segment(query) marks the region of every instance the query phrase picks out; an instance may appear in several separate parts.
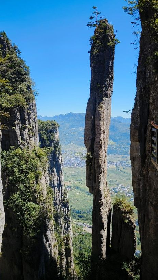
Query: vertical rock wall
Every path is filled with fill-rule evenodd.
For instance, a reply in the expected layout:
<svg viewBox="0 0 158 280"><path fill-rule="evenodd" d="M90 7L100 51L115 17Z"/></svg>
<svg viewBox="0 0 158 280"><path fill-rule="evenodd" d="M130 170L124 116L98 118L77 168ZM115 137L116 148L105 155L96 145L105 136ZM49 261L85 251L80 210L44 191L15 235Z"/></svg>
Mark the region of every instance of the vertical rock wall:
<svg viewBox="0 0 158 280"><path fill-rule="evenodd" d="M58 250L54 233L54 226L53 221L48 217L54 214L53 213L52 205L48 202L49 195L48 194L48 178L47 166L40 168L40 163L38 161L37 172L42 172L42 175L39 181L37 178L36 184L34 181L34 191L31 198L24 200L22 200L24 196L30 197L30 185L27 186L27 194L19 194L20 189L18 184L12 184L12 189L8 183L4 178L4 189L5 193L4 197L5 201L5 208L6 222L3 234L2 253L0 260L0 277L4 280L28 280L33 279L37 280L42 279L51 279L53 274L55 279L59 279L58 276L57 264ZM38 222L38 210L40 206L38 199L38 195L40 195L40 200L44 202L44 208L48 210L49 207L49 213L40 213ZM8 202L15 195L17 198L13 206L9 205ZM27 150L27 154L33 156L32 158L34 161L36 152L33 154L31 151ZM20 201L18 195L20 195L21 199ZM15 192L17 188L19 192ZM38 187L39 193L36 190ZM26 210L26 213L22 212ZM30 163L28 159L28 164Z"/></svg>
<svg viewBox="0 0 158 280"><path fill-rule="evenodd" d="M158 164L152 160L152 138L151 131L152 127L151 122L158 125L158 58L157 54L158 48L158 28L157 23L158 13L156 1L149 1L139 1L140 7L140 15L142 26L142 30L140 42L140 51L137 72L137 91L134 108L132 112L131 127L131 149L130 151L132 167L132 180L133 184L135 205L138 209L138 213L142 251L142 265L141 276L143 280L154 279L156 280L158 276L158 234L158 187Z"/></svg>
<svg viewBox="0 0 158 280"><path fill-rule="evenodd" d="M1 157L0 159L0 253L1 251L2 237L3 229L4 231L5 217L4 211L3 200L3 194L2 192L3 188L1 176ZM2 136L1 133L1 129L0 132L0 157L1 155L1 140Z"/></svg>
<svg viewBox="0 0 158 280"><path fill-rule="evenodd" d="M118 202L113 205L112 226L112 234L111 247L113 251L118 253L122 257L126 259L131 260L134 258L134 254L136 249L135 228L134 218L133 214L133 210L130 205L126 202L120 199Z"/></svg>
<svg viewBox="0 0 158 280"><path fill-rule="evenodd" d="M50 155L50 164L49 162L45 150L38 147L38 126L37 121L36 106L30 78L28 68L20 57L17 47L12 45L5 33L0 33L0 69L1 73L0 90L0 107L2 115L1 117L3 126L2 137L3 163L3 169L2 176L4 189L2 194L2 187L0 179L0 243L1 241L1 234L3 230L2 251L0 258L0 277L4 280L28 280L32 279L36 280L43 279L73 279L73 265L71 235L71 230L67 198L64 193L59 144L58 133L54 132L48 142L52 148ZM54 186L55 200L56 204L54 210L52 190L49 185ZM3 214L3 197L5 200L4 208L5 212L5 227L3 232L4 223ZM56 216L59 216L60 223L56 223ZM58 225L59 230L57 235L56 225Z"/></svg>
<svg viewBox="0 0 158 280"><path fill-rule="evenodd" d="M67 193L65 189L63 177L62 162L62 158L59 140L59 135L58 124L54 121L48 121L44 122L39 120L39 139L41 148L47 147L49 149L49 153L48 157L49 161L49 180L50 180L49 184L53 191L54 197L54 208L55 230L59 250L58 255L59 262L58 262L60 274L68 279L73 278L74 268L73 256L72 237L72 231L70 217L70 212L69 205L67 197Z"/></svg>
<svg viewBox="0 0 158 280"><path fill-rule="evenodd" d="M27 67L25 63L20 56L20 52L16 45L12 45L5 32L0 32L0 115L2 126L2 150L9 150L10 146L25 146L30 147L37 146L38 142L37 118L36 107L33 88L32 87L32 82L30 78L29 68Z"/></svg>
<svg viewBox="0 0 158 280"><path fill-rule="evenodd" d="M8 150L12 146L19 147L17 146L30 147L37 146L38 144L38 134L37 117L36 106L34 98L24 107L18 107L9 109L9 115L10 116L5 119L5 126L2 131L2 150Z"/></svg>
<svg viewBox="0 0 158 280"><path fill-rule="evenodd" d="M58 152L52 151L50 155L49 167L50 181L50 185L54 192L54 204L55 214L56 232L60 235L60 239L62 243L63 244L59 253L60 259L60 267L61 275L65 275L66 279L71 279L69 278L73 275L74 267L73 257L72 236L72 228L70 218L70 211L68 199L67 194L67 192L65 188L63 179L62 162L62 157L59 149L59 151ZM57 142L59 146L59 138Z"/></svg>
<svg viewBox="0 0 158 280"><path fill-rule="evenodd" d="M114 39L113 28L108 24L107 20L102 20L96 28L94 35L92 38L92 44L90 52L91 77L90 96L87 106L85 125L85 145L87 149L86 172L86 184L93 196L93 208L92 221L93 225L92 230L92 258L97 260L106 258L107 248L109 244L110 237L109 224L111 208L111 202L110 195L106 180L107 174L107 149L109 134L109 129L111 114L111 98L113 87L113 72L114 50Z"/></svg>

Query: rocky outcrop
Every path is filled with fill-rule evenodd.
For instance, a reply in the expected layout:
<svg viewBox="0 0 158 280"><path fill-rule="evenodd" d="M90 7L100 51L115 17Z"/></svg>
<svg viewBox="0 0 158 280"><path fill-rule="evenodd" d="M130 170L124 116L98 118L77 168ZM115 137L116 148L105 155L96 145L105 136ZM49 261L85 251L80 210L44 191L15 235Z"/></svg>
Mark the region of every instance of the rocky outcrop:
<svg viewBox="0 0 158 280"><path fill-rule="evenodd" d="M16 46L12 46L5 33L0 33L0 67L2 76L0 77L1 97L0 101L2 126L2 150L3 162L2 166L3 194L0 198L0 211L3 212L3 199L4 197L5 227L3 232L2 249L2 253L0 256L0 277L3 280L28 280L32 279L36 280L45 279L73 279L73 262L71 246L71 230L67 198L63 190L63 183L58 135L55 130L51 135L52 139L48 141L51 146L50 150L46 144L44 149L38 147L38 127L35 101L28 69L24 62L20 57ZM3 220L0 219L0 239L4 224ZM53 198L53 190L55 194L55 204ZM60 223L56 221L58 214ZM47 153L49 149L49 161Z"/></svg>
<svg viewBox="0 0 158 280"><path fill-rule="evenodd" d="M87 149L86 170L86 184L93 196L92 233L92 257L97 261L100 259L105 259L110 240L110 228L109 230L111 207L111 200L109 191L106 180L107 172L107 149L109 133L109 129L111 114L111 98L113 87L113 72L114 50L114 35L112 26L108 24L107 20L101 20L95 31L94 36L92 36L92 44L90 52L91 75L90 96L87 106L85 124L85 145Z"/></svg>
<svg viewBox="0 0 158 280"><path fill-rule="evenodd" d="M0 261L0 275L3 280L22 279L28 280L33 279L51 279L53 274L55 279L59 279L59 271L57 261L59 255L59 251L57 241L55 234L54 223L53 199L49 193L49 178L47 156L35 146L38 139L36 135L37 127L37 120L35 106L35 102L28 106L32 110L28 112L26 108L13 109L9 117L9 127L8 120L2 140L2 150L8 152L4 155L2 172L3 184L3 196L5 203L5 228L3 232L2 253ZM25 120L27 125L23 126L20 120ZM33 134L27 134L30 128ZM28 119L30 124L28 129ZM15 123L16 127L12 127ZM4 226L2 222L1 228ZM12 149L9 148L11 144ZM35 124L33 123L35 118Z"/></svg>
<svg viewBox="0 0 158 280"><path fill-rule="evenodd" d="M4 32L0 32L0 117L2 133L1 141L2 151L9 151L12 145L15 149L19 147L28 147L32 149L38 142L38 136L36 110L35 100L32 88L32 83L29 77L29 71L23 60L20 57L18 47L12 45ZM28 240L23 233L23 226L18 216L23 215L20 211L21 208L15 209L18 206L15 204L14 212L11 204L11 199L15 198L16 195L20 194L20 189L21 185L20 176L23 168L22 163L17 157L21 154L22 156L22 150L20 149L17 154L15 152L15 166L12 161L8 162L7 155L10 155L5 153L6 161L2 167L3 191L2 195L2 185L1 183L0 196L1 211L0 228L0 237L2 233L2 252L0 260L0 272L2 279L21 279L21 277L28 274L24 272L26 267L28 268L22 255L22 251L28 247ZM30 272L32 276L37 273L36 268L34 272L31 273L31 264L30 266ZM19 207L22 207L22 202L19 197L19 202ZM43 185L43 195L45 195L44 190L47 185ZM4 227L4 210L5 212L5 230ZM7 176L7 171L10 167L10 173ZM4 208L3 207L3 200L5 201ZM14 154L15 150L9 153ZM19 175L19 182L16 180ZM28 172L23 170L24 174ZM11 176L13 181L11 183ZM16 201L18 202L18 196ZM17 217L15 213L13 213L17 212Z"/></svg>
<svg viewBox="0 0 158 280"><path fill-rule="evenodd" d="M3 233L2 252L0 260L0 275L3 280L24 279L51 279L51 275L55 275L55 279L58 279L57 261L58 253L58 248L55 237L53 220L50 218L53 214L52 203L48 188L48 174L46 162L41 166L41 161L43 160L44 154L37 150L30 151L29 149L15 149L15 150L7 152L3 160L5 160L5 166L3 163L3 173L5 208L5 228ZM33 174L34 167L36 169L35 176ZM22 165L19 169L15 164ZM36 156L38 153L38 158L36 162ZM16 158L16 164L14 163L15 156Z"/></svg>
<svg viewBox="0 0 158 280"><path fill-rule="evenodd" d="M30 100L27 105L27 106L23 107L19 107L13 108L8 109L9 116L5 120L5 125L2 131L2 150L8 150L12 146L19 147L17 146L28 147L38 146L38 134L37 117L35 100Z"/></svg>
<svg viewBox="0 0 158 280"><path fill-rule="evenodd" d="M158 271L158 240L157 236L158 228L158 218L157 214L158 210L158 191L157 187L158 183L158 170L157 157L155 145L155 140L152 139L152 127L158 124L158 70L157 66L158 58L157 52L158 48L157 5L156 1L139 1L140 9L140 15L142 26L142 30L140 42L140 49L137 73L137 91L134 108L132 112L131 129L131 151L130 151L132 167L132 180L133 184L135 205L138 209L138 215L139 221L142 252L142 261L141 276L143 280L152 279L157 279Z"/></svg>
<svg viewBox="0 0 158 280"><path fill-rule="evenodd" d="M29 69L21 58L20 53L16 45L12 45L5 32L1 32L0 35L0 98L0 116L2 127L2 150L8 150L12 146L21 146L30 147L37 146L38 142L37 117L35 100L34 96L34 92L32 88L32 82L29 75Z"/></svg>
<svg viewBox="0 0 158 280"><path fill-rule="evenodd" d="M136 249L135 226L133 211L133 208L124 198L116 200L113 206L112 225L112 232L111 247L113 251L117 253L123 258L128 260L132 260L134 258L134 254Z"/></svg>
<svg viewBox="0 0 158 280"><path fill-rule="evenodd" d="M49 163L49 180L50 180L49 184L53 191L54 214L55 224L55 233L57 238L59 251L58 256L59 261L58 262L59 267L60 275L66 277L67 280L73 277L74 271L73 251L72 242L72 231L70 217L70 211L69 206L66 189L65 189L63 177L62 162L61 150L59 141L59 137L58 124L54 121L39 121L39 137L40 145L43 149L45 147L49 149L48 155Z"/></svg>

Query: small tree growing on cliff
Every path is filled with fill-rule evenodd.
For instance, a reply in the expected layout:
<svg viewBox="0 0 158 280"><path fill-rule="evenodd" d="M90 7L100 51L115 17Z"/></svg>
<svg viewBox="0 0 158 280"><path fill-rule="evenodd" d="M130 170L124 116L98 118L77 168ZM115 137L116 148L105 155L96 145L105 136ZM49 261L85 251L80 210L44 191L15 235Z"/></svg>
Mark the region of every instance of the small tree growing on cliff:
<svg viewBox="0 0 158 280"><path fill-rule="evenodd" d="M9 118L11 108L20 107L27 107L27 100L34 100L35 91L33 89L33 83L30 77L29 69L20 55L20 51L17 46L11 43L5 32L0 32L0 121L2 124L2 128L5 128L2 121L6 122L6 118Z"/></svg>
<svg viewBox="0 0 158 280"><path fill-rule="evenodd" d="M108 24L108 23L107 19L101 16L98 19L98 17L101 13L102 12L98 12L98 10L96 6L94 6L92 7L93 11L92 14L89 19L91 20L87 23L87 24L88 27L92 28L92 27L96 28L96 29L93 36L90 37L90 45L92 45L95 41L96 45L101 45L101 40L100 40L103 35L106 31L106 34L114 34L113 39L107 44L110 46L114 46L121 42L116 38L116 34L114 33L113 26ZM97 53L98 52L96 48L95 53Z"/></svg>
<svg viewBox="0 0 158 280"><path fill-rule="evenodd" d="M92 7L93 11L92 14L89 18L90 20L87 24L87 26L91 28L92 27L96 27L99 23L100 19L102 19L102 18L101 16L99 20L98 17L98 16L102 13L98 11L96 6L94 6Z"/></svg>
<svg viewBox="0 0 158 280"><path fill-rule="evenodd" d="M152 41L155 41L156 45L158 42L158 35L157 37L158 31L158 4L157 0L124 0L127 2L127 6L124 6L123 8L125 12L132 16L134 20L131 22L133 26L135 29L133 33L136 37L136 38L133 44L137 47L134 48L137 49L138 47L140 36L140 28L141 30L140 23L140 15L142 14L146 15L146 19L144 17L143 24L149 26L150 30L149 35L152 34ZM155 68L156 72L158 72L158 51L155 51L151 57L149 58L154 60ZM152 11L153 16L150 16L146 14L150 14L149 10L150 11Z"/></svg>
<svg viewBox="0 0 158 280"><path fill-rule="evenodd" d="M134 29L133 33L135 37L135 38L134 42L130 43L134 45L134 49L137 49L138 47L139 42L140 38L140 20L138 8L138 0L124 0L127 2L127 6L123 6L123 8L124 12L125 12L133 17L133 20L131 22Z"/></svg>
<svg viewBox="0 0 158 280"><path fill-rule="evenodd" d="M103 35L101 34L105 31L105 27L107 27L107 29L106 33L112 33L114 32L113 29L112 25L108 25L107 22L106 18L102 17L103 16L97 17L102 13L100 12L99 12L96 6L94 6L92 7L93 11L92 14L89 18L90 20L87 24L88 27L91 28L97 28L97 32L92 36L90 38L90 45L92 45L98 35L99 35L99 37ZM116 34L114 33L114 39L110 42L108 44L109 46L113 46L121 42L116 38ZM97 39L100 45L100 40Z"/></svg>

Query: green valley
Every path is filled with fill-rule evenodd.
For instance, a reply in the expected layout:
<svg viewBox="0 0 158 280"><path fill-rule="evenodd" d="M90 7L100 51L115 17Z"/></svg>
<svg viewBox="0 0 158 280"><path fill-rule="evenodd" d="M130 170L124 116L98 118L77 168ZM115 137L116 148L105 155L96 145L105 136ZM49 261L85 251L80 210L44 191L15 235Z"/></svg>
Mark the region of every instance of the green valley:
<svg viewBox="0 0 158 280"><path fill-rule="evenodd" d="M52 117L37 117L43 120L55 120L59 125L59 132L63 161L64 181L67 189L71 212L71 217L73 224L73 242L76 270L81 278L79 279L86 279L87 276L83 274L88 272L90 261L91 251L92 215L93 195L89 193L89 190L86 186L86 167L85 163L86 155L86 149L84 145L84 136L85 114L81 113L70 113L65 115L60 115ZM129 153L130 143L130 118L115 117L117 118L111 118L111 122L109 134L108 159L107 166L107 180L110 191L111 192L112 200L118 196L125 195L127 199L133 203L133 191L131 183L131 166ZM136 231L137 241L137 250L140 250L140 239L137 225ZM137 217L136 211L134 216ZM88 269L84 269L86 265Z"/></svg>
<svg viewBox="0 0 158 280"><path fill-rule="evenodd" d="M70 113L65 115L60 115L52 117L44 117L38 116L39 119L46 120L55 120L59 125L60 142L61 144L63 159L65 185L67 189L71 208L71 213L72 219L81 225L85 223L91 226L92 208L92 196L86 186L86 177L85 162L86 150L84 144L84 137L85 113ZM116 118L111 118L108 153L108 175L107 180L112 196L125 194L132 202L133 200L133 193L131 183L131 170L129 154L130 138L129 134L130 118L114 117Z"/></svg>

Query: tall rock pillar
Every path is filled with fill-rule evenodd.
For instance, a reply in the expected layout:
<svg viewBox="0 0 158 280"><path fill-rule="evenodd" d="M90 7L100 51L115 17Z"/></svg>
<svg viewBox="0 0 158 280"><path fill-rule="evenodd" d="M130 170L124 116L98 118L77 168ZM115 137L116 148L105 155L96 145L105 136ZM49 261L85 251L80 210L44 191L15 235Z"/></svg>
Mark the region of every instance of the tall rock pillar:
<svg viewBox="0 0 158 280"><path fill-rule="evenodd" d="M84 137L87 150L86 171L86 184L93 196L92 233L92 251L93 261L106 258L107 245L109 244L110 234L109 228L111 208L111 199L106 179L107 175L107 149L109 134L109 129L111 114L111 98L113 87L113 68L115 39L112 26L108 24L107 20L101 20L95 30L94 36L91 37L92 41L92 44L90 52L91 77L90 96L87 106L85 125L85 133Z"/></svg>
<svg viewBox="0 0 158 280"><path fill-rule="evenodd" d="M157 149L158 139L157 135L158 127L158 25L157 21L158 15L158 9L156 1L146 1L139 1L140 9L140 15L142 27L139 58L137 72L137 91L134 108L132 112L131 127L131 148L130 152L131 156L132 172L132 179L134 194L135 205L138 209L138 213L142 251L142 256L141 279L146 280L152 279L154 280L158 279L158 199L158 153Z"/></svg>

